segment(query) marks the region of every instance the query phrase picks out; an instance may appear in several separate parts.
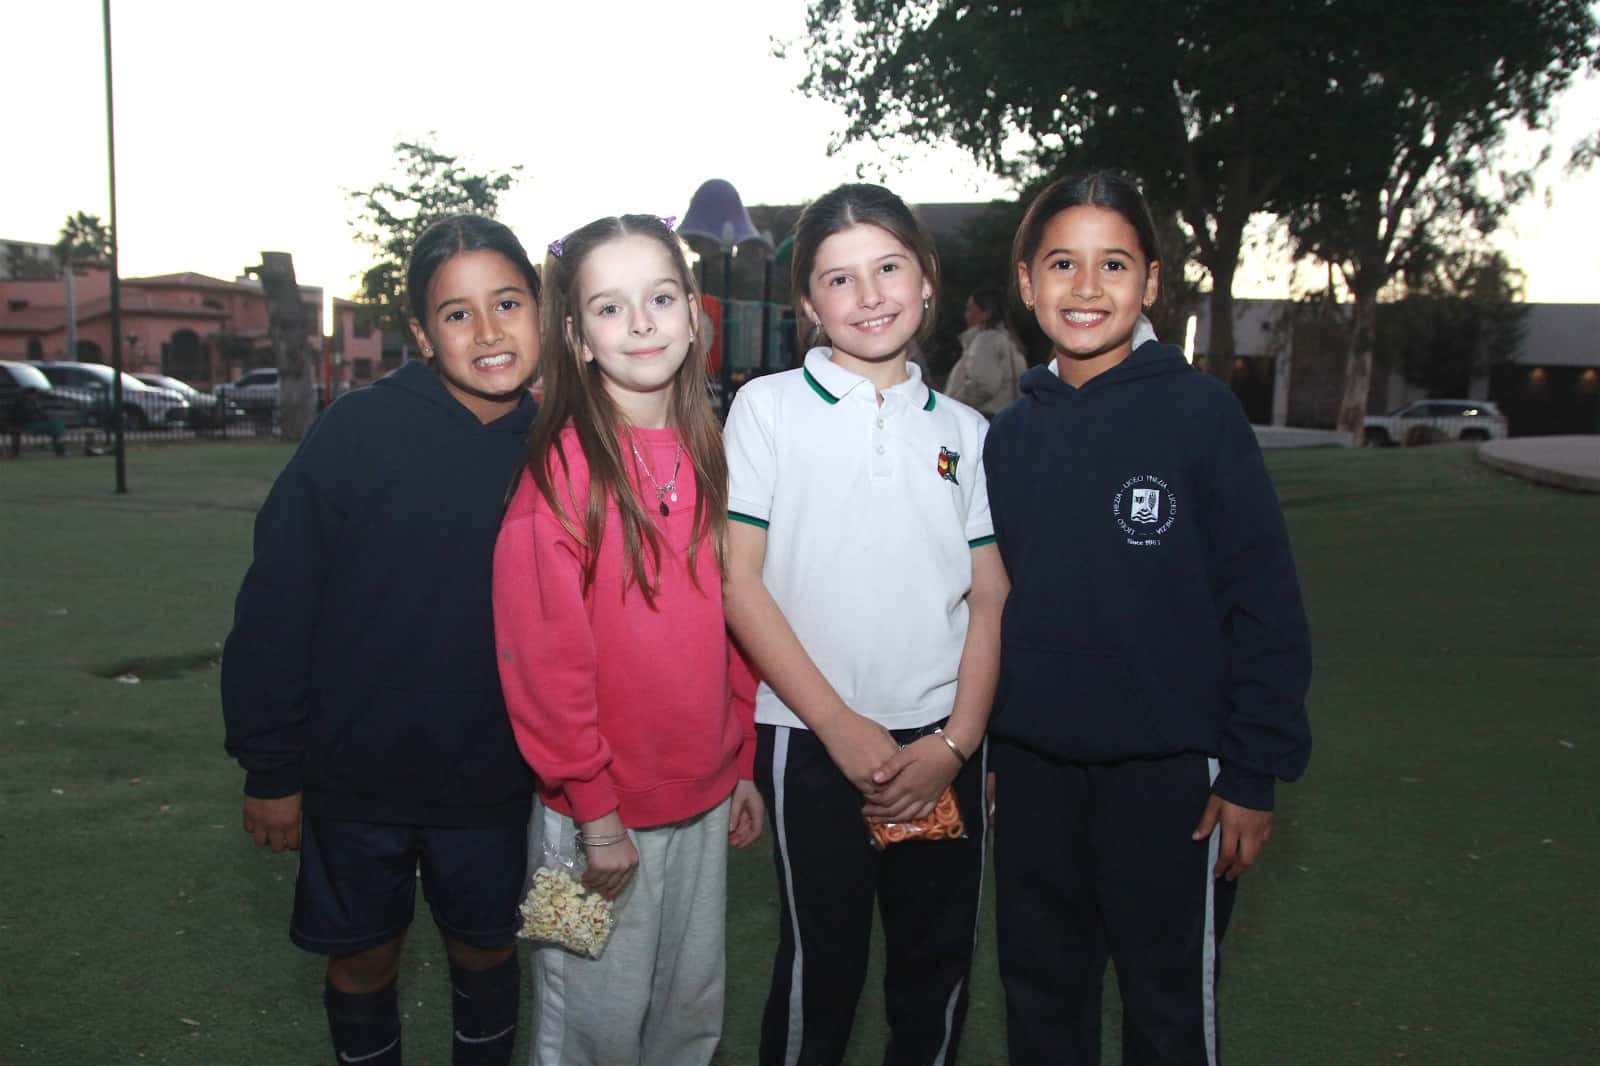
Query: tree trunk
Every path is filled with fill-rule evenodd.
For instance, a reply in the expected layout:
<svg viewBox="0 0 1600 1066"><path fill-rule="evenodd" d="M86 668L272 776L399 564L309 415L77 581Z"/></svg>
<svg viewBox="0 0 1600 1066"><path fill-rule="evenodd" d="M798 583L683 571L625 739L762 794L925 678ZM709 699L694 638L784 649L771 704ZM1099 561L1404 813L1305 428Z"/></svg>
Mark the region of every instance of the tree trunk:
<svg viewBox="0 0 1600 1066"><path fill-rule="evenodd" d="M1354 288L1354 307L1344 372L1344 387L1337 424L1338 429L1349 434L1353 445L1360 446L1364 439L1364 420L1367 412L1375 348L1375 322L1377 298L1377 287L1363 285Z"/></svg>
<svg viewBox="0 0 1600 1066"><path fill-rule="evenodd" d="M1226 382L1231 382L1233 361L1237 352L1234 327L1234 299L1231 291L1237 259L1228 260L1225 268L1220 264L1210 268L1212 287L1210 295L1210 319L1204 370Z"/></svg>
<svg viewBox="0 0 1600 1066"><path fill-rule="evenodd" d="M277 408L280 432L288 440L300 440L316 415L313 367L314 354L306 343L313 324L307 323L290 253L262 252L262 265L251 270L260 278L268 305L270 338L279 375Z"/></svg>
<svg viewBox="0 0 1600 1066"><path fill-rule="evenodd" d="M1231 384L1236 345L1232 288L1242 247L1244 229L1249 217L1248 211L1242 214L1235 210L1225 210L1219 215L1208 261L1203 264L1211 275L1212 285L1210 308L1211 316L1205 366L1207 372Z"/></svg>

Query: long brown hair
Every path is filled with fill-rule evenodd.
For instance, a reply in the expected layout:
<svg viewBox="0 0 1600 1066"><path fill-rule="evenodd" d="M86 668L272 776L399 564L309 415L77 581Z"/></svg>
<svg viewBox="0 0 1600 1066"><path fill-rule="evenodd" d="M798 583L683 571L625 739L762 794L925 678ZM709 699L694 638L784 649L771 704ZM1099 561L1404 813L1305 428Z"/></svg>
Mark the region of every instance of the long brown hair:
<svg viewBox="0 0 1600 1066"><path fill-rule="evenodd" d="M534 483L564 527L584 548L584 592L594 584L609 498L617 501L626 563L625 583L636 582L647 604L653 606L661 560L661 534L627 474L626 445L619 440L627 422L602 384L598 362L585 364L579 351L583 341L577 281L583 262L596 247L635 234L655 239L667 250L687 298L699 295L681 245L664 221L655 216L634 214L597 219L552 244L543 271L546 298L541 301L541 342L544 395L528 439L527 467ZM673 380L669 423L680 436L698 483L688 561L690 577L698 584L695 567L702 542L710 540L719 570L726 572L727 468L720 425L710 403L704 336L708 327L703 319ZM581 522L569 510L570 492L557 492L552 470L559 460L563 481L570 479L570 468L559 437L571 424L589 471L589 487Z"/></svg>

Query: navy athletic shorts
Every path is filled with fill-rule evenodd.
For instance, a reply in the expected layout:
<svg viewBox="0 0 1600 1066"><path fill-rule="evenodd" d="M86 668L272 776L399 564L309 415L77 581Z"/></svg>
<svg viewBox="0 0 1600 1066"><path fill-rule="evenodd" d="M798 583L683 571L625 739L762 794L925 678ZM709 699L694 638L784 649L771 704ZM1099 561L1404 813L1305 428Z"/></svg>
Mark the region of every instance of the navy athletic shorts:
<svg viewBox="0 0 1600 1066"><path fill-rule="evenodd" d="M350 955L390 941L404 933L413 919L418 871L434 920L446 936L476 947L492 949L510 945L520 922L517 910L525 885L527 837L525 824L484 827L434 827L349 821L304 814L290 938L297 946L321 954Z"/></svg>

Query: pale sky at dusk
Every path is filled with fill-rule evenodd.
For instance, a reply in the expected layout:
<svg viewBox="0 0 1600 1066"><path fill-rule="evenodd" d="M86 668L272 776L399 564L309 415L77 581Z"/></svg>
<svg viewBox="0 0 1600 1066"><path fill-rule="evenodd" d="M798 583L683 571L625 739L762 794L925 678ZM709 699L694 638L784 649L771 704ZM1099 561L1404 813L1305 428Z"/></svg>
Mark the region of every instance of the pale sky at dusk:
<svg viewBox="0 0 1600 1066"><path fill-rule="evenodd" d="M369 255L350 238L348 189L387 178L393 142L436 131L435 145L481 168L524 167L522 183L502 201L501 216L532 250L591 217L627 211L682 214L696 186L711 176L731 180L748 204L801 202L854 175L857 163L874 164L881 152L858 148L830 160L824 151L839 112L795 92L804 64L771 56L771 39L796 39L803 29L804 0L717 0L554 4L506 0L428 2L113 0L122 273L127 277L189 269L230 279L267 249L291 251L300 280L348 296ZM51 243L70 212L107 213L101 8L97 0L4 0L10 109L0 187L0 237ZM1550 142L1554 158L1542 173L1548 195L1521 206L1500 240L1527 274L1530 301L1600 301L1599 171L1568 179L1560 171L1572 144L1598 125L1600 81L1589 80L1562 102L1553 134L1521 139L1525 152ZM966 201L1007 195L1009 189L953 150L908 148L909 160L882 178L909 201ZM1240 271L1238 295L1284 295L1288 273L1260 263ZM277 66L286 84L268 89L264 74Z"/></svg>

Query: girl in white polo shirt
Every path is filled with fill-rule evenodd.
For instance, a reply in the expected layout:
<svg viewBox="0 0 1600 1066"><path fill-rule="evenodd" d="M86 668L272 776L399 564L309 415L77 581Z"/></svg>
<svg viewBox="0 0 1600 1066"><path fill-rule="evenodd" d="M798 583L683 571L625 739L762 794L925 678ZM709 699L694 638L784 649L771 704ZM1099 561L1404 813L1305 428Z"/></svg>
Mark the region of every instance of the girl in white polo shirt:
<svg viewBox="0 0 1600 1066"><path fill-rule="evenodd" d="M729 465L729 571L724 591L728 623L764 678L757 699L757 781L771 812L781 893L780 942L762 1027L762 1064L828 1064L842 1061L866 971L874 903L879 909L886 935L886 998L890 1037L885 1063L927 1066L954 1061L966 1008L986 836L984 736L998 670L1000 611L1009 586L993 538L981 457L987 423L976 411L930 391L906 351L930 326L939 270L931 239L904 202L881 186L841 185L810 205L796 224L793 269L795 301L821 345L808 351L803 368L754 380L738 392L724 431ZM952 782L968 830L965 838L871 847L864 819L895 823L925 816Z"/></svg>

